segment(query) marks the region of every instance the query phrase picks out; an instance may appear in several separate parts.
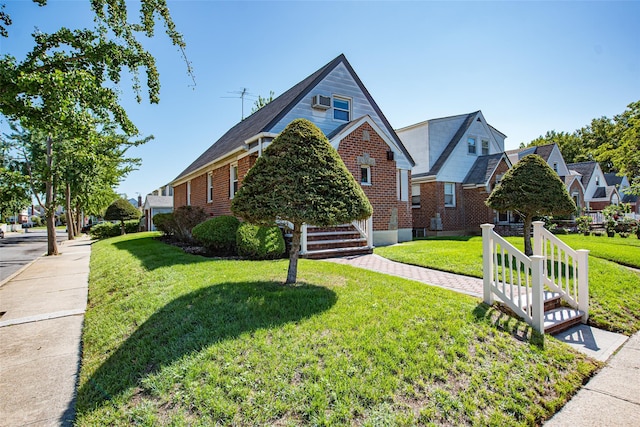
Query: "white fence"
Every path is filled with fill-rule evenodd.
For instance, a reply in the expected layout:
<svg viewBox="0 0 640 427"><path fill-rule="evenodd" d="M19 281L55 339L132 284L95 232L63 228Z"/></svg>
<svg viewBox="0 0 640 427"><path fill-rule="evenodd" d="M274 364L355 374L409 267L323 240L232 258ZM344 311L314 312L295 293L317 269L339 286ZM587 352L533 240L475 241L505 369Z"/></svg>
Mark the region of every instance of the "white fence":
<svg viewBox="0 0 640 427"><path fill-rule="evenodd" d="M533 224L533 256L527 256L503 238L493 231L494 224L485 224L481 225L483 237L483 280L484 288L483 295L485 303L492 304L495 295L515 313L540 332L544 332L544 293L545 287L551 291L559 293L561 298L574 308L584 312L582 321L586 322L588 315L588 250L575 251L544 228L544 223L536 220Z"/></svg>

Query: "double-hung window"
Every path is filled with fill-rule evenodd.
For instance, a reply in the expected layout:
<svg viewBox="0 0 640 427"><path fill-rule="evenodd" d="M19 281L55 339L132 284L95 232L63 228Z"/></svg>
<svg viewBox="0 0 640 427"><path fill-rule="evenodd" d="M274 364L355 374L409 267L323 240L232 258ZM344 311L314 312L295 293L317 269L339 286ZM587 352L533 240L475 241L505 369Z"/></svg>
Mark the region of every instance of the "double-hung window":
<svg viewBox="0 0 640 427"><path fill-rule="evenodd" d="M444 203L445 207L454 207L456 206L455 199L455 183L448 182L444 184Z"/></svg>
<svg viewBox="0 0 640 427"><path fill-rule="evenodd" d="M418 184L412 184L411 198L412 200L412 207L420 207L421 203L420 192L420 185Z"/></svg>
<svg viewBox="0 0 640 427"><path fill-rule="evenodd" d="M350 121L350 100L346 98L334 97L333 99L333 103L334 119L344 121Z"/></svg>
<svg viewBox="0 0 640 427"><path fill-rule="evenodd" d="M213 200L213 174L214 173L210 172L207 175L207 202L211 203Z"/></svg>
<svg viewBox="0 0 640 427"><path fill-rule="evenodd" d="M238 190L238 167L237 163L230 165L230 199L233 199L235 194Z"/></svg>
<svg viewBox="0 0 640 427"><path fill-rule="evenodd" d="M482 139L481 144L482 155L488 155L489 153L489 141L487 140L483 140Z"/></svg>
<svg viewBox="0 0 640 427"><path fill-rule="evenodd" d="M187 205L191 205L191 181L187 181L187 185L186 192Z"/></svg>
<svg viewBox="0 0 640 427"><path fill-rule="evenodd" d="M468 145L468 154L476 154L476 138L474 137L468 137L467 141Z"/></svg>

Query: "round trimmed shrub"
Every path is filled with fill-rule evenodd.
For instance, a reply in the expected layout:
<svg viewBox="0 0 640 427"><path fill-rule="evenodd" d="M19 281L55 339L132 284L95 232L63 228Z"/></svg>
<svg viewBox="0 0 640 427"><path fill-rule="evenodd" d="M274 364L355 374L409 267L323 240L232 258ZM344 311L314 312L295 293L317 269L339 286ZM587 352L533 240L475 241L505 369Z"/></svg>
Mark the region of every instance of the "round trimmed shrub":
<svg viewBox="0 0 640 427"><path fill-rule="evenodd" d="M195 226L192 230L192 236L210 251L217 254L224 255L231 255L235 254L236 246L236 232L240 224L239 220L232 216L224 215L222 216L214 217Z"/></svg>
<svg viewBox="0 0 640 427"><path fill-rule="evenodd" d="M243 257L256 260L275 259L281 257L285 252L285 242L281 231L279 227L275 226L268 227L255 225L247 223L242 223L239 227L236 234L236 242L238 254Z"/></svg>
<svg viewBox="0 0 640 427"><path fill-rule="evenodd" d="M173 213L158 213L152 217L153 224L158 231L160 231L166 235L174 235L176 227L174 218Z"/></svg>

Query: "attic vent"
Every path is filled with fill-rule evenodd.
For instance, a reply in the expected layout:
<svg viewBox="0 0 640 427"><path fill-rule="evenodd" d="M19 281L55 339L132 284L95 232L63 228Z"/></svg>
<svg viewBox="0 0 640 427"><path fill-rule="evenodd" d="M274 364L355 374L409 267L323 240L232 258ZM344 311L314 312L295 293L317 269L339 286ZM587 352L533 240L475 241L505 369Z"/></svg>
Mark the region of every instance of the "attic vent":
<svg viewBox="0 0 640 427"><path fill-rule="evenodd" d="M312 99L312 108L317 109L328 110L331 106L331 98L320 95L315 95Z"/></svg>

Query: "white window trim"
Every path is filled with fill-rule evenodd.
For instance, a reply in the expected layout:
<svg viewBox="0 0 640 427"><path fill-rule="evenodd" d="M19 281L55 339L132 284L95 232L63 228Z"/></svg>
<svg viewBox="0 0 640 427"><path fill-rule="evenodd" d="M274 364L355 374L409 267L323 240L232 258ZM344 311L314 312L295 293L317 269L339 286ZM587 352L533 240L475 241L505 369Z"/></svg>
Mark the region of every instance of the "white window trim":
<svg viewBox="0 0 640 427"><path fill-rule="evenodd" d="M454 182L445 182L444 185L444 189L445 201L444 206L447 207L456 207L456 186ZM452 189L452 194L451 192L452 198L452 203L448 204L447 205L446 199L447 191L446 193L447 187L449 184Z"/></svg>
<svg viewBox="0 0 640 427"><path fill-rule="evenodd" d="M420 208L421 206L421 197L419 197L421 195L420 186L419 184L412 184L411 192L411 196L412 208ZM419 196L418 202L417 204L414 204L413 199L415 196ZM417 187L417 191L415 193L414 191Z"/></svg>
<svg viewBox="0 0 640 427"><path fill-rule="evenodd" d="M397 197L398 201L407 202L409 201L409 195L410 191L409 184L409 174L408 176L409 171L405 169L397 169L396 179L397 183Z"/></svg>
<svg viewBox="0 0 640 427"><path fill-rule="evenodd" d="M207 202L210 203L213 201L213 172L209 172L207 175Z"/></svg>
<svg viewBox="0 0 640 427"><path fill-rule="evenodd" d="M190 206L191 204L191 180L187 181L187 205Z"/></svg>
<svg viewBox="0 0 640 427"><path fill-rule="evenodd" d="M341 122L347 122L351 121L352 115L352 98L346 97L347 96L336 95L332 95L332 108L333 120L335 120ZM334 101L337 100L348 102L349 106L348 110L341 109L334 106ZM348 119L346 120L339 119L335 118L335 110L342 111L347 111L348 115Z"/></svg>
<svg viewBox="0 0 640 427"><path fill-rule="evenodd" d="M468 135L467 138L467 154L470 155L477 156L478 148L478 138L474 136L470 135ZM469 140L472 139L474 140L474 144L475 152L472 153L468 151L470 147Z"/></svg>
<svg viewBox="0 0 640 427"><path fill-rule="evenodd" d="M235 195L234 188L234 183L238 183L239 179L238 172L238 162L233 162L235 163L231 163L229 171L230 171L229 181L230 185L229 192L230 190L229 197L231 199L233 199ZM234 177L234 169L235 167L236 175L235 180Z"/></svg>
<svg viewBox="0 0 640 427"><path fill-rule="evenodd" d="M372 185L372 176L371 174L372 170L370 165L360 165L361 173L360 179L360 183L361 185L370 186ZM362 169L367 169L367 180L365 181L362 180Z"/></svg>
<svg viewBox="0 0 640 427"><path fill-rule="evenodd" d="M481 142L481 148L480 146L481 155L488 155L490 154L490 144L489 140L485 139L482 139ZM486 142L486 154L484 152L485 144Z"/></svg>

